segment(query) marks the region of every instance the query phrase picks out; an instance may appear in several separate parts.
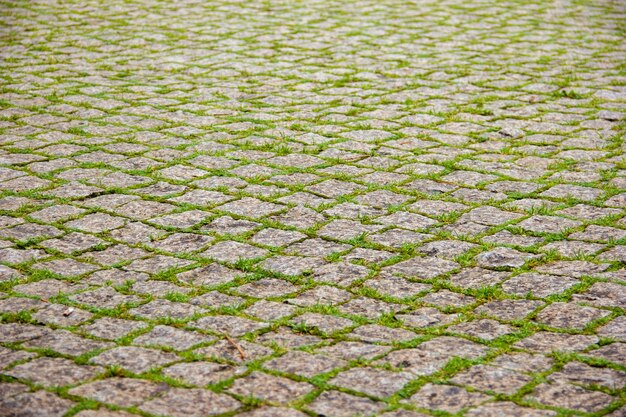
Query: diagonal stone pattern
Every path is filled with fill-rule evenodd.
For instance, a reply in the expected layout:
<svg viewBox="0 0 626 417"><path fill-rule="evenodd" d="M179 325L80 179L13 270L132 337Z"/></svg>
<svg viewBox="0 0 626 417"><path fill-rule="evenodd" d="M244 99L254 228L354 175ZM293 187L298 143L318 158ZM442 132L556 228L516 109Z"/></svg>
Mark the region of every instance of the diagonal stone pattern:
<svg viewBox="0 0 626 417"><path fill-rule="evenodd" d="M0 416L117 417L148 416L335 417L504 416L527 417L624 415L626 375L626 144L625 3L608 0L403 1L391 0L235 1L0 1Z"/></svg>

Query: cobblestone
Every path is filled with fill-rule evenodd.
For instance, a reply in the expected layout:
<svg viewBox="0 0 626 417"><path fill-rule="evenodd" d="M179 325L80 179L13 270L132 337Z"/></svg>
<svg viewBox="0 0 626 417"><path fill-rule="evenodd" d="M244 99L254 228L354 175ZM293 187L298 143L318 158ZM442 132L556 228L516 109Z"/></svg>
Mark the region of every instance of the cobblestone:
<svg viewBox="0 0 626 417"><path fill-rule="evenodd" d="M626 216L626 173L623 2L606 0L542 2L538 0L489 2L372 0L258 1L31 2L0 0L0 415L27 417L239 416L418 417L437 415L547 417L584 414L623 416L626 379Z"/></svg>

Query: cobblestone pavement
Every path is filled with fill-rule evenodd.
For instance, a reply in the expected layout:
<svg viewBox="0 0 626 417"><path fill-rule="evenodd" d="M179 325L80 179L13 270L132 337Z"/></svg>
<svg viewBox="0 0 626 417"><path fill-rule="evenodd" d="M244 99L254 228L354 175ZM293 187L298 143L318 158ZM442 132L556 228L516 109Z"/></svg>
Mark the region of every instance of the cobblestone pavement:
<svg viewBox="0 0 626 417"><path fill-rule="evenodd" d="M626 3L620 0L386 1L32 1L0 0L0 415L26 417L238 416L243 417L459 416L480 417L624 416L626 412L626 162L624 141L626 106Z"/></svg>

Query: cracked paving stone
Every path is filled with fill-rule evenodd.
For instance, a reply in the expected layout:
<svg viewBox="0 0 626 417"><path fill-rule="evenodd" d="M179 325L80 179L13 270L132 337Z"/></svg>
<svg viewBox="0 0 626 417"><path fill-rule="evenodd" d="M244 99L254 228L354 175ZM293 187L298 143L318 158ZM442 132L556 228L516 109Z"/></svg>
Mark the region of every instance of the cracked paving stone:
<svg viewBox="0 0 626 417"><path fill-rule="evenodd" d="M113 347L112 343L96 341L80 337L66 330L58 330L54 331L49 331L45 333L40 337L29 340L23 345L26 347L32 347L52 350L64 355L73 356L79 356L96 350Z"/></svg>
<svg viewBox="0 0 626 417"><path fill-rule="evenodd" d="M286 295L298 291L298 287L282 279L265 278L246 284L236 288L235 291L242 294L257 298L278 297Z"/></svg>
<svg viewBox="0 0 626 417"><path fill-rule="evenodd" d="M626 308L626 286L614 283L600 282L596 282L583 293L581 294L574 294L572 298L575 301L593 305L599 307L613 307Z"/></svg>
<svg viewBox="0 0 626 417"><path fill-rule="evenodd" d="M247 197L236 201L230 202L218 207L217 210L228 212L239 216L252 218L255 219L265 217L285 209L285 206L266 202L256 199Z"/></svg>
<svg viewBox="0 0 626 417"><path fill-rule="evenodd" d="M228 390L229 392L246 397L252 397L275 403L287 403L312 391L315 387L305 382L298 382L282 377L269 375L256 371L245 377L235 380L232 386Z"/></svg>
<svg viewBox="0 0 626 417"><path fill-rule="evenodd" d="M20 365L16 366L9 371L3 373L15 378L26 380L39 385L49 386L57 386L74 385L91 379L102 373L105 369L95 366L81 366L77 365L71 360L60 358L48 358L42 357Z"/></svg>
<svg viewBox="0 0 626 417"><path fill-rule="evenodd" d="M596 358L604 359L618 364L622 364L626 362L626 343L611 343L613 344L605 345L598 349L585 353L585 355L590 356Z"/></svg>
<svg viewBox="0 0 626 417"><path fill-rule="evenodd" d="M103 352L91 359L91 363L104 366L118 366L134 373L141 373L147 371L152 368L160 367L167 364L180 360L178 356L172 353L151 349L129 346L120 346Z"/></svg>

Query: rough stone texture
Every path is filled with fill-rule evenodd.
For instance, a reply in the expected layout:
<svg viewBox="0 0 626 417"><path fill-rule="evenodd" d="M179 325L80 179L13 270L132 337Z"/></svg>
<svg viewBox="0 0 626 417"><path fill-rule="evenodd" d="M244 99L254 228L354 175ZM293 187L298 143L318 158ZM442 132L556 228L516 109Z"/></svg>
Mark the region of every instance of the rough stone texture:
<svg viewBox="0 0 626 417"><path fill-rule="evenodd" d="M593 412L599 415L623 415L624 364L626 360L626 244L626 175L623 1L401 1L397 0L237 1L228 0L32 2L0 0L0 314L0 416L62 416L82 397L102 404L70 413L79 417L184 416L223 414L254 417L353 416L417 417L424 415L542 417Z"/></svg>

